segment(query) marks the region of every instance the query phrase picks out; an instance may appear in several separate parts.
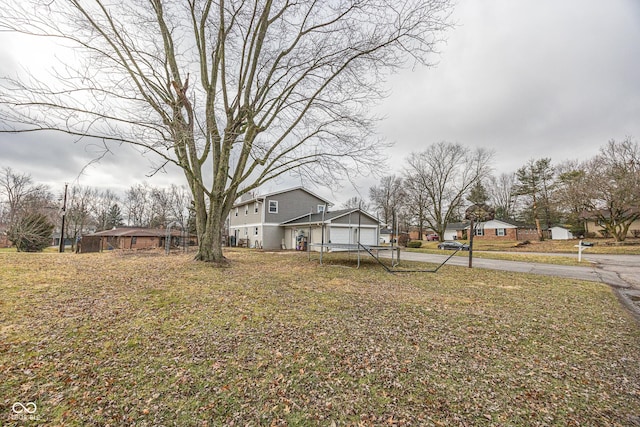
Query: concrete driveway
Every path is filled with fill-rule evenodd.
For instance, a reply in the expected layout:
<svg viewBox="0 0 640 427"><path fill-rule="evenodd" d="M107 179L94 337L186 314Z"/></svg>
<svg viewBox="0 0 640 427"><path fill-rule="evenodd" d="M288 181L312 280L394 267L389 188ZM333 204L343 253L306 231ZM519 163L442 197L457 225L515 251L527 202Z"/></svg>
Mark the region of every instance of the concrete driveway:
<svg viewBox="0 0 640 427"><path fill-rule="evenodd" d="M508 261L473 257L473 268L479 268L537 274L598 282L608 284L613 288L621 302L632 312L638 321L640 321L640 255L611 255L589 254L585 252L582 258L583 266L571 266L515 261ZM442 263L451 253L441 254L428 254L402 251L401 260L436 263ZM446 265L468 266L468 257L453 256ZM543 254L547 256L574 256L577 260L577 254Z"/></svg>

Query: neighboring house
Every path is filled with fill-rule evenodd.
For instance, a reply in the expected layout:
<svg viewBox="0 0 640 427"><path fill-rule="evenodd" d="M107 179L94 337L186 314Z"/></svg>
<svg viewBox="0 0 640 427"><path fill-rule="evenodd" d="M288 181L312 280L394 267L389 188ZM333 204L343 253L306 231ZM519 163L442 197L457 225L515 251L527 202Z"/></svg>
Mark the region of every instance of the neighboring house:
<svg viewBox="0 0 640 427"><path fill-rule="evenodd" d="M285 229L281 224L304 215L315 214L329 209L332 203L302 187L297 187L290 189L274 192L240 201L233 206L229 218L229 246L245 246L257 248L271 249L292 248L290 240L285 242Z"/></svg>
<svg viewBox="0 0 640 427"><path fill-rule="evenodd" d="M606 232L604 227L599 220L591 218L585 218L585 233L594 233L596 237L609 237ZM636 220L632 222L628 230L627 237L640 237L640 220Z"/></svg>
<svg viewBox="0 0 640 427"><path fill-rule="evenodd" d="M430 228L426 227L423 227L421 235L418 228L419 227L411 226L408 232L410 240L438 240L437 237L434 238L433 236L437 236L436 232Z"/></svg>
<svg viewBox="0 0 640 427"><path fill-rule="evenodd" d="M56 247L60 245L60 231L54 231L52 235L52 241L51 246L56 246ZM65 236L65 243L64 241L65 246L69 246L73 243L71 238L67 236Z"/></svg>
<svg viewBox="0 0 640 427"><path fill-rule="evenodd" d="M535 227L523 225L518 225L508 222L496 219L485 222L480 222L475 225L474 239L489 240L510 240L514 241L537 240L538 236ZM466 239L469 231L470 225L466 223L465 228L457 231L457 239Z"/></svg>
<svg viewBox="0 0 640 427"><path fill-rule="evenodd" d="M299 217L283 223L284 233L284 248L289 249L306 250L307 245L312 245L311 250L320 250L319 244L342 244L355 245L359 243L370 246L378 246L380 239L380 232L379 221L371 215L359 209L345 209L333 212L323 212Z"/></svg>
<svg viewBox="0 0 640 427"><path fill-rule="evenodd" d="M167 236L167 229L157 229L133 227L122 227L97 232L83 236L81 243L81 247L83 244L83 240L91 241L95 241L99 239L99 250L126 249L143 249L164 248ZM171 230L172 247L181 244L180 240L183 236L182 230L178 229ZM197 236L190 235L188 244L193 245L197 244Z"/></svg>
<svg viewBox="0 0 640 427"><path fill-rule="evenodd" d="M551 239L554 240L567 240L574 239L574 237L570 230L564 227L559 226L555 226L550 228L551 235Z"/></svg>

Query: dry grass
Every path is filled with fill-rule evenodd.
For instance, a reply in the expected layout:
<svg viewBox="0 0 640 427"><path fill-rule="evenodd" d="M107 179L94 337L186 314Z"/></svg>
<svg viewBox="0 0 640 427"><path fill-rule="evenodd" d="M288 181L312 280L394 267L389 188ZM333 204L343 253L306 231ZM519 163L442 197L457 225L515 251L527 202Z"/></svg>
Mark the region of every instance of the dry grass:
<svg viewBox="0 0 640 427"><path fill-rule="evenodd" d="M145 256L109 254L0 254L0 425L22 425L26 422L11 412L13 402L36 402L35 424L56 425L457 425L516 426L547 425L634 425L640 413L640 330L605 285L527 275L445 267L437 274L388 275L370 262L355 270L343 259L333 259L338 266L319 266L302 254L237 251L227 252L233 267L219 270L181 256Z"/></svg>
<svg viewBox="0 0 640 427"><path fill-rule="evenodd" d="M474 257L516 261L580 266L585 264L577 261L577 248L578 240L558 241L547 240L542 242L532 242L522 245L514 241L490 241L474 240ZM611 239L591 239L590 242L594 243L593 247L588 248L584 254L603 254L640 255L640 239L628 239L622 244L617 244ZM450 253L446 251L437 250L438 242L431 242L423 241L422 247L418 249L404 249L413 252L418 252L444 254ZM458 256L468 256L468 252L458 252ZM566 254L573 254L572 258Z"/></svg>
<svg viewBox="0 0 640 427"><path fill-rule="evenodd" d="M520 246L515 242L506 242L474 241L474 248L479 250L494 251L498 251L507 250L517 252L569 253L576 253L578 249L574 246L579 243L579 240L574 239L565 241L559 240L532 241L528 244ZM640 254L640 239L634 238L629 238L622 242L616 242L612 239L595 238L597 239L584 239L584 241L594 243L594 246L588 249L589 253L608 254L631 254L635 255Z"/></svg>

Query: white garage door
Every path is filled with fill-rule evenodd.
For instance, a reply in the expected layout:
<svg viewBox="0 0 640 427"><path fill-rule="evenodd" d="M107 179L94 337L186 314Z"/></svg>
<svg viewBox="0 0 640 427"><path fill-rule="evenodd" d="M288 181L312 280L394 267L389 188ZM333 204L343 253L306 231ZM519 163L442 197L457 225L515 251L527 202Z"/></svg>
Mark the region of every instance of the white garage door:
<svg viewBox="0 0 640 427"><path fill-rule="evenodd" d="M350 244L348 243L355 244L356 240L352 229L350 237L350 229L346 227L332 227L330 230L330 239L331 243L346 244Z"/></svg>
<svg viewBox="0 0 640 427"><path fill-rule="evenodd" d="M366 228L362 228L361 231L361 235L360 242L365 245L378 245L378 243L376 237L376 230L374 229Z"/></svg>
<svg viewBox="0 0 640 427"><path fill-rule="evenodd" d="M331 243L350 244L357 244L358 241L357 228L337 227L332 227L330 231L330 237ZM376 245L376 229L361 228L361 232L360 243L367 245Z"/></svg>

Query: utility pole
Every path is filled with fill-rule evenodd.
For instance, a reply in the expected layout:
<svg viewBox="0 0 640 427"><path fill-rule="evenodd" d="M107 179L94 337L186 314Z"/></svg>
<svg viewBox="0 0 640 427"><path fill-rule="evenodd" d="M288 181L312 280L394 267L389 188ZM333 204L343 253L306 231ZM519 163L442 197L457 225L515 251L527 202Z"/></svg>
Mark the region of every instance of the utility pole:
<svg viewBox="0 0 640 427"><path fill-rule="evenodd" d="M473 216L470 221L469 249L468 260L468 268L472 268L473 252L473 240L475 232L475 228L474 219Z"/></svg>
<svg viewBox="0 0 640 427"><path fill-rule="evenodd" d="M65 246L64 243L64 235L65 221L66 211L67 193L68 183L65 183L64 198L63 197L62 219L60 237L59 248L59 252L63 254Z"/></svg>

